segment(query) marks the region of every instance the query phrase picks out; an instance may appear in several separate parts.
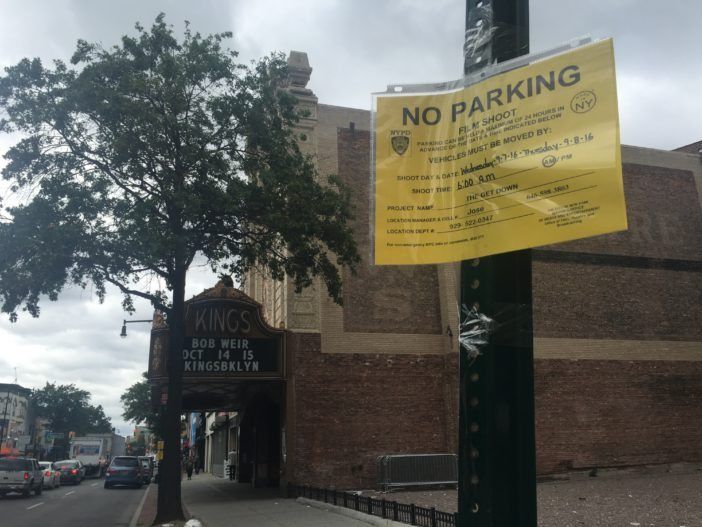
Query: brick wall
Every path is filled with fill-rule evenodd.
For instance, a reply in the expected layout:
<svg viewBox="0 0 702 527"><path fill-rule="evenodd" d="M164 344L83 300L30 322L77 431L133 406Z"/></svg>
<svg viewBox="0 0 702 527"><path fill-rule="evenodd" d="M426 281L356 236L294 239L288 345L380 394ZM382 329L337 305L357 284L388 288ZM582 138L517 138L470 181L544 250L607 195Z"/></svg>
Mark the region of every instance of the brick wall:
<svg viewBox="0 0 702 527"><path fill-rule="evenodd" d="M629 229L622 232L570 242L534 251L533 277L534 297L534 332L538 342L549 345L550 360L535 360L537 471L543 474L581 468L665 463L702 460L702 296L702 213L694 174L688 170L634 163L623 165Z"/></svg>
<svg viewBox="0 0 702 527"><path fill-rule="evenodd" d="M702 210L693 171L631 163L625 163L623 167L623 178L627 211L628 230L549 246L551 250L621 255L641 257L702 261Z"/></svg>
<svg viewBox="0 0 702 527"><path fill-rule="evenodd" d="M385 454L455 452L457 427L457 367L455 355L408 356L403 355L327 354L321 352L319 334L291 335L289 345L294 346L295 436L291 438L295 461L292 482L342 488L368 488L376 485L376 457ZM547 474L585 468L702 461L702 362L675 361L535 360L537 474Z"/></svg>
<svg viewBox="0 0 702 527"><path fill-rule="evenodd" d="M298 483L343 488L368 488L377 485L376 458L385 454L450 452L454 443L455 419L446 417L455 411L447 411L444 398L446 384L456 386L456 365L444 363L453 360L446 355L398 355L322 354L320 336L313 334L296 334L289 338L288 345L294 348L293 365L295 436L291 439L294 450L295 467L292 480Z"/></svg>
<svg viewBox="0 0 702 527"><path fill-rule="evenodd" d="M535 337L563 337L587 339L660 340L677 340L702 341L702 272L559 262L533 261L533 287L534 331Z"/></svg>
<svg viewBox="0 0 702 527"><path fill-rule="evenodd" d="M573 469L681 462L701 462L702 456L702 362L535 360L537 472L541 474L562 472Z"/></svg>
<svg viewBox="0 0 702 527"><path fill-rule="evenodd" d="M369 172L370 160L369 153L370 135L368 131L344 129L339 128L338 137L339 176L350 190L356 217L352 223L362 260L355 274L345 270L343 275L345 303L344 310L344 331L349 332L377 332L407 334L440 334L442 330L439 296L439 284L436 266L373 266L370 257L371 243L368 224L370 199Z"/></svg>
<svg viewBox="0 0 702 527"><path fill-rule="evenodd" d="M543 474L583 468L702 460L702 351L697 347L702 338L702 272L702 217L696 170L629 162L623 167L629 226L627 231L537 249L533 270L535 337L552 348L568 339L568 345L548 359L535 360L537 472ZM360 489L376 485L376 456L399 453L456 452L457 427L457 353L441 330L456 319L445 307L455 304L449 273L436 266L379 267L370 266L368 131L364 112L320 106L317 134L320 171L337 174L351 188L357 209L354 227L364 261L357 276L344 272L346 302L343 309L321 300L322 333L292 334L289 339L293 401L289 418L295 422L290 447L294 463L292 482ZM633 360L608 360L608 352L625 347ZM665 352L675 344L677 360L669 360ZM354 131L344 128L350 119L359 124ZM645 353L636 353L637 342L646 344ZM629 161L637 157L626 150Z"/></svg>

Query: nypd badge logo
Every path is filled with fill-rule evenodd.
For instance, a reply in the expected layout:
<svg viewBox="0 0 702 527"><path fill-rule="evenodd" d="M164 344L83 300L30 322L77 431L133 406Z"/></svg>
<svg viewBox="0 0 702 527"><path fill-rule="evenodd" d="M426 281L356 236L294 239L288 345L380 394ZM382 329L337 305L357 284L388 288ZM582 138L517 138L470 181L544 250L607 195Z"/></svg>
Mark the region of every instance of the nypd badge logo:
<svg viewBox="0 0 702 527"><path fill-rule="evenodd" d="M395 153L401 156L407 151L409 147L410 141L409 136L395 136L391 137L391 145Z"/></svg>

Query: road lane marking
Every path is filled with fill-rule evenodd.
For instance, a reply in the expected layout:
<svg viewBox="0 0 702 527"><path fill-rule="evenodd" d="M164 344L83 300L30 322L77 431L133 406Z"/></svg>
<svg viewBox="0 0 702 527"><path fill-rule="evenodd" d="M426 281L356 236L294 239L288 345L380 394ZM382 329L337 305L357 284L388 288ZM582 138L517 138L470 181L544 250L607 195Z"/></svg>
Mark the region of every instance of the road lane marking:
<svg viewBox="0 0 702 527"><path fill-rule="evenodd" d="M67 493L64 496L64 497L75 493L75 491L71 491Z"/></svg>
<svg viewBox="0 0 702 527"><path fill-rule="evenodd" d="M98 483L93 483L92 482L91 487L96 487Z"/></svg>
<svg viewBox="0 0 702 527"><path fill-rule="evenodd" d="M40 506L44 504L44 502L41 502L39 503L26 508L28 509L25 510L30 510Z"/></svg>

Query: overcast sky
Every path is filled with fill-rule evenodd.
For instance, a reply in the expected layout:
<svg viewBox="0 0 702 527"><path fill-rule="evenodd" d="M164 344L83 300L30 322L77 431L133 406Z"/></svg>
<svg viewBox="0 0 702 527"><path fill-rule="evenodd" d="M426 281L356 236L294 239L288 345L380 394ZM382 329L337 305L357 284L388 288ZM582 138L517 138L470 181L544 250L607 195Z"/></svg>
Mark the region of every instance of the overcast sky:
<svg viewBox="0 0 702 527"><path fill-rule="evenodd" d="M167 20L180 32L186 19L200 33L233 31L230 47L239 51L241 60L247 62L274 51L306 51L314 71L309 85L321 103L370 109L371 92L383 91L388 84L440 82L461 76L465 2L461 0L200 0L196 1L136 0L107 1L95 0L0 0L0 66L12 65L24 57L40 57L45 60L70 57L79 38L112 46L140 20L147 28L160 11L167 13ZM622 140L625 144L670 150L702 139L702 99L698 93L702 82L702 57L699 44L702 3L698 0L671 0L663 3L643 0L530 0L531 51L546 50L583 35L614 38ZM126 436L133 429L122 418L119 397L147 367L148 324L131 324L126 340L118 336L123 317L119 295L112 292L101 306L91 290L69 289L55 303L45 302L39 320L23 315L16 324L0 319L0 382L13 382L16 368L18 382L25 387L42 387L45 382L72 383L93 393L93 403L103 405L115 426ZM188 283L188 297L214 284L211 275L195 272ZM139 303L135 319L151 318L151 307ZM0 136L0 155L8 147L8 139Z"/></svg>

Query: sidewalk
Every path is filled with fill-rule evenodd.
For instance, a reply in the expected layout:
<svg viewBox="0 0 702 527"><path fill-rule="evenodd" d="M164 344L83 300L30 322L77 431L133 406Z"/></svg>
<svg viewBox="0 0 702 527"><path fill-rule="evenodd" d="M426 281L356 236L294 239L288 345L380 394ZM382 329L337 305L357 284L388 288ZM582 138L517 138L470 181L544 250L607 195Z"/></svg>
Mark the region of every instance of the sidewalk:
<svg viewBox="0 0 702 527"><path fill-rule="evenodd" d="M240 484L204 473L194 475L192 480L183 479L182 484L182 496L184 505L190 516L199 520L207 527L357 527L369 524L357 519L305 504L297 500L281 498L279 489L254 489L248 484ZM150 527L155 516L156 508L157 486L152 484L145 499L139 519L133 527Z"/></svg>
<svg viewBox="0 0 702 527"><path fill-rule="evenodd" d="M614 470L599 471L596 477L590 477L585 473L571 473L537 484L539 527L610 527L619 526L664 527L702 527L702 464L685 464L674 466L649 467L642 469ZM277 489L253 489L247 484L239 484L203 473L182 482L183 503L191 516L202 521L206 527L366 527L374 520L367 516L369 523L346 515L354 512L346 510L341 514L326 510L324 505L311 507L301 501L281 498ZM385 499L452 512L456 510L456 489L440 489L427 491L394 492L383 495ZM138 519L131 527L150 527L155 516L157 487L151 484ZM378 491L364 491L363 495L378 495Z"/></svg>

